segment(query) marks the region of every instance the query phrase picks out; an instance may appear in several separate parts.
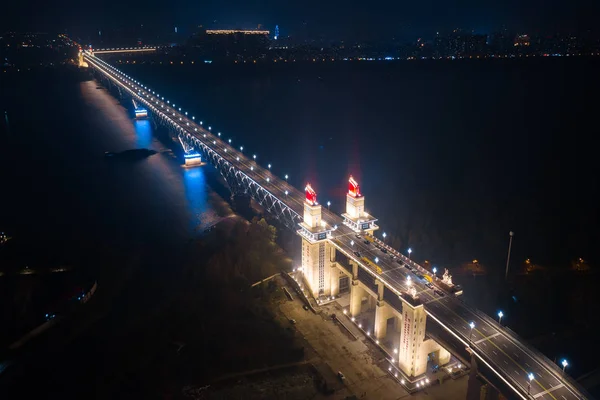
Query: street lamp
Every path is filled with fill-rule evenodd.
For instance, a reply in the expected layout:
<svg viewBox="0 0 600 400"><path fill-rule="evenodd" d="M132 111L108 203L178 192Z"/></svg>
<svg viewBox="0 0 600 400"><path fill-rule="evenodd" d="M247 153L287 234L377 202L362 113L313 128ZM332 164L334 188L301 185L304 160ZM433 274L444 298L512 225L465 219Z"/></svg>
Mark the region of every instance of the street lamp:
<svg viewBox="0 0 600 400"><path fill-rule="evenodd" d="M530 394L531 382L534 378L534 377L533 373L529 373L528 376L529 381L528 382L528 395Z"/></svg>
<svg viewBox="0 0 600 400"><path fill-rule="evenodd" d="M382 236L383 236L384 242L385 244L385 241L387 234L384 232Z"/></svg>
<svg viewBox="0 0 600 400"><path fill-rule="evenodd" d="M253 159L256 160L256 155L253 155Z"/></svg>
<svg viewBox="0 0 600 400"><path fill-rule="evenodd" d="M288 194L288 193L287 189L285 192L286 198Z"/></svg>
<svg viewBox="0 0 600 400"><path fill-rule="evenodd" d="M328 209L329 210L331 202L329 201L327 201L327 205Z"/></svg>
<svg viewBox="0 0 600 400"><path fill-rule="evenodd" d="M504 315L502 311L499 311L497 315L498 315L499 319L499 324L501 324L501 320Z"/></svg>
<svg viewBox="0 0 600 400"><path fill-rule="evenodd" d="M437 268L435 267L433 267L432 271L435 277L436 271L437 273Z"/></svg>
<svg viewBox="0 0 600 400"><path fill-rule="evenodd" d="M563 359L561 363L563 367L563 373L564 373L567 366L569 365L567 360L565 359Z"/></svg>
<svg viewBox="0 0 600 400"><path fill-rule="evenodd" d="M268 164L268 168L271 169L271 164Z"/></svg>
<svg viewBox="0 0 600 400"><path fill-rule="evenodd" d="M475 324L472 320L469 324L470 328L470 332L469 339L472 343L472 333L474 326L475 328Z"/></svg>
<svg viewBox="0 0 600 400"><path fill-rule="evenodd" d="M285 177L286 181L288 180L288 176L286 173Z"/></svg>
<svg viewBox="0 0 600 400"><path fill-rule="evenodd" d="M509 238L508 254L507 259L505 276L505 280L507 280L508 276L509 265L510 259L511 249L512 241L514 234L513 230L509 232L510 240Z"/></svg>
<svg viewBox="0 0 600 400"><path fill-rule="evenodd" d="M410 261L412 250L410 247L408 250L409 259Z"/></svg>

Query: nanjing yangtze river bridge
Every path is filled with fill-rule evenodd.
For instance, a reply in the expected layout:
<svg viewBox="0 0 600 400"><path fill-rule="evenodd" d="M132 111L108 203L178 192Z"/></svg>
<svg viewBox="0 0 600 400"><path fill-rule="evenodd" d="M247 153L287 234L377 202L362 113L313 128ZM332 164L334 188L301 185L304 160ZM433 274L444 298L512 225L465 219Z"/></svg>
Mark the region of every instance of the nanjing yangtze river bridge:
<svg viewBox="0 0 600 400"><path fill-rule="evenodd" d="M583 388L566 374L562 367L551 361L509 329L462 300L460 286L454 285L450 275L427 270L402 254L375 238L376 218L364 211L365 199L357 182L350 176L345 213L340 215L320 206L317 195L308 184L303 192L289 184L286 177L281 178L258 164L252 154L247 154L242 147L236 147L186 112L148 87L96 56L91 50L81 50L80 64L87 67L117 95L130 97L158 124L167 128L177 135L186 153L194 153L217 168L234 194L249 197L301 237L302 251L301 282L317 303L333 299L349 291L348 321L355 321L368 313L375 316L365 335L378 344L390 338L397 346L389 359L390 370L410 391L424 386L428 356L434 354L440 367L451 360L451 354L461 359L469 359L471 367L489 385L496 399L499 393L508 398L570 400L592 398Z"/></svg>

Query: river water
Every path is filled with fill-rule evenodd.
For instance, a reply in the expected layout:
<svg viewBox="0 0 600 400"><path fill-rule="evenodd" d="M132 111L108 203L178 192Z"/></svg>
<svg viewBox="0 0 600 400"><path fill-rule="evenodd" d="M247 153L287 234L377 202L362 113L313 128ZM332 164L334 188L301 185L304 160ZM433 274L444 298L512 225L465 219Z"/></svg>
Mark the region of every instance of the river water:
<svg viewBox="0 0 600 400"><path fill-rule="evenodd" d="M516 231L513 255L517 266L528 256L541 264L563 266L578 255L597 261L598 185L595 162L595 107L598 101L597 62L582 59L535 62L428 63L271 66L122 66L127 71L188 111L268 164L300 188L309 180L318 190L321 203L331 200L333 210L342 212L347 175L357 176L367 197L367 207L398 248L414 247L413 257L452 267L476 257L494 272L503 272L508 230ZM51 259L85 270L88 276L105 281L132 261L144 270L143 279L121 297L102 332L108 334L170 290L169 282L182 262L180 255L186 242L202 229L218 220L222 201L207 184L218 180L212 168L183 169L168 145L157 139L148 121L133 121L130 113L94 81L81 82L42 75L2 80L2 121L0 133L0 227L24 244L22 251L33 268ZM116 152L137 148L152 148L158 153L139 161L111 161L104 158L105 151ZM94 341L80 344L70 354L94 352ZM493 311L495 298L486 298L485 293L474 295Z"/></svg>

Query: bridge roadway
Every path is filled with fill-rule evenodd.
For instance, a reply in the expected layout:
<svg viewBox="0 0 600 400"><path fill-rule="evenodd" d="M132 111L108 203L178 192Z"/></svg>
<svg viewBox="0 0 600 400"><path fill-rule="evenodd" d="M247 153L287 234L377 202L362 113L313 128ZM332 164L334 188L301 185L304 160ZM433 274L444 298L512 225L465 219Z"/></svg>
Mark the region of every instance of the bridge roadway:
<svg viewBox="0 0 600 400"><path fill-rule="evenodd" d="M410 276L428 316L466 346L470 347L475 355L489 367L514 393L515 397L525 399L529 398L562 400L591 399L576 383L566 377L558 366L529 346L513 332L502 327L495 321L451 294L440 296L422 282L404 263L424 273L428 272L409 258L378 242L389 250L387 254L372 244L366 245L363 239L357 238L355 232L344 224L342 217L324 208L322 219L331 226L337 226L329 240L337 249L356 262L373 277L384 282L386 288L398 295L405 294L408 288L406 277ZM86 53L85 57L91 67L95 67L143 102L153 111L165 114L187 132L193 135L287 205L299 216L303 216L304 193L278 177L239 150L160 99L142 85L132 80L102 60ZM383 273L379 274L354 255L354 250L373 260L377 257ZM530 392L528 397L528 373L533 373L535 378L531 383ZM472 320L476 327L471 331L469 324ZM396 260L389 255L394 253Z"/></svg>

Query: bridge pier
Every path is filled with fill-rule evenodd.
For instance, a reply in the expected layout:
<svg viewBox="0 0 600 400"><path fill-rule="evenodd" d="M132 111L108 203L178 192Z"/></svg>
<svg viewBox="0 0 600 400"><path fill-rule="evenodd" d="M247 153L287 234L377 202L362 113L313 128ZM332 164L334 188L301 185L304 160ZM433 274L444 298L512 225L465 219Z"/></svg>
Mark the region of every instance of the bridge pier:
<svg viewBox="0 0 600 400"><path fill-rule="evenodd" d="M479 371L477 359L472 353L471 356L470 370L467 391L466 400L499 400L499 393L497 389L481 377Z"/></svg>

